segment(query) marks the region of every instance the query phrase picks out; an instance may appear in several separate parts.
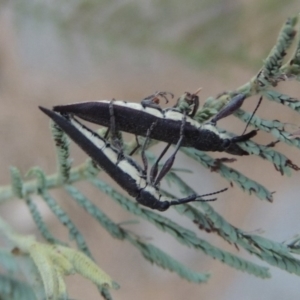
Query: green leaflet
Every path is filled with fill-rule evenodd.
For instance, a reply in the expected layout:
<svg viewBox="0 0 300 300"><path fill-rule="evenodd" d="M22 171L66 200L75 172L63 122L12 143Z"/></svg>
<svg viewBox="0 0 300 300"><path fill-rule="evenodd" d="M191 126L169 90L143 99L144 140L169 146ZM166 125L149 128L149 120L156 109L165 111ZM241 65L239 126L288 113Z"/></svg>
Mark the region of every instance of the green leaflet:
<svg viewBox="0 0 300 300"><path fill-rule="evenodd" d="M263 278L270 277L268 269L252 263L220 249L197 237L194 231L187 229L158 213L142 208L136 203L120 194L113 188L95 177L100 171L90 159L84 164L71 169L71 161L69 157L69 140L61 130L53 125L52 130L57 149L58 170L56 174L46 176L38 167L30 170L29 175L34 175L34 179L24 182L18 169L14 167L10 168L12 185L0 187L0 204L13 197L23 199L27 205L34 221L45 239L55 245L64 243L55 238L47 227L40 212L32 199L31 195L39 195L57 217L60 223L67 227L72 238L76 240L78 248L90 256L92 256L83 237L68 215L49 194L49 189L63 187L72 198L104 227L112 236L121 240L126 240L136 247L147 260L171 271L175 272L187 280L198 283L208 281L209 275L192 271L153 245L144 243L141 239L114 222L71 184L81 180L89 181L100 190L109 195L122 207L133 214L141 217L153 224L160 230L167 232L183 245L194 248L235 268ZM295 52L284 66L282 61L295 38L295 26L298 18L294 17L287 20L280 33L275 46L265 60L261 70L248 82L235 90L225 92L216 97L209 97L195 116L196 120L201 123L214 116L235 94L243 93L249 97L255 95L262 95L272 101L286 106L300 113L300 100L281 93L271 89L281 82L290 79L300 80L300 40L298 43ZM245 249L249 253L274 266L295 274L300 275L300 262L291 253L299 253L299 238L287 245L274 242L258 235L248 234L230 224L207 203L199 203L198 207L190 205L184 205L173 207L177 212L193 221L199 228L211 233L216 234L237 247ZM235 170L210 157L206 154L192 149L181 149L184 153L207 168L217 172L231 182L235 182L241 189L264 200L272 201L272 193L264 187ZM0 264L7 270L7 274L0 276L0 294L14 290L13 299L33 299L31 287L10 277L16 270L16 262L13 255L4 250L0 250ZM273 149L250 141L240 143L240 146L251 154L256 155L271 162L280 173L286 175L291 175L293 170L298 171L299 167L284 155ZM290 134L284 129L285 125L282 121L266 120L254 116L251 123L255 127L270 133L277 139L300 149L300 139L296 137L291 138ZM165 178L174 183L183 193L188 194L194 193L189 186L171 171ZM249 119L251 114L241 109L234 114L245 122ZM112 299L108 291L99 287L100 294L106 299Z"/></svg>
<svg viewBox="0 0 300 300"><path fill-rule="evenodd" d="M36 205L32 200L30 196L26 196L26 203L28 207L32 217L38 229L44 238L50 243L56 244L65 245L65 243L57 239L52 235L47 226L43 220L42 216L39 211Z"/></svg>
<svg viewBox="0 0 300 300"><path fill-rule="evenodd" d="M300 168L295 164L288 158L283 154L279 152L274 150L273 148L258 144L251 140L247 140L249 141L238 143L241 148L245 150L250 154L258 156L269 161L274 165L275 169L281 173L281 175L284 175L291 176L292 172L292 170L296 171L300 171ZM230 136L234 135L230 132L224 130L220 130L220 132L225 133Z"/></svg>
<svg viewBox="0 0 300 300"><path fill-rule="evenodd" d="M256 256L274 266L276 266L282 269L300 276L300 261L293 257L290 253L289 248L281 243L276 243L261 236L246 234L241 230L235 227L230 224L212 208L212 206L207 203L199 202L200 207L204 211L207 221L210 225L210 230L213 232L217 232L224 240L242 247L248 252ZM186 194L196 193L187 185L174 173L170 172L167 176L182 189L180 190ZM185 205L184 209L179 206L174 208L189 218L195 223L198 224L198 215L197 210L193 207L193 214L190 213L191 205ZM202 221L203 216L202 213L200 216Z"/></svg>
<svg viewBox="0 0 300 300"><path fill-rule="evenodd" d="M57 152L57 160L58 170L60 175L63 182L68 182L70 176L71 164L72 166L71 161L69 158L70 150L69 152L69 147L70 141L66 134L58 127L55 123L51 122L51 127L53 139L55 143Z"/></svg>
<svg viewBox="0 0 300 300"><path fill-rule="evenodd" d="M250 194L254 193L259 199L266 200L272 202L273 200L272 193L270 192L264 187L260 184L250 179L234 169L228 167L221 163L217 163L217 168L216 165L216 160L215 160L206 154L200 151L194 149L188 148L181 148L181 151L201 164L207 168L211 168L213 170L217 172L227 180L230 182L234 182L239 187Z"/></svg>
<svg viewBox="0 0 300 300"><path fill-rule="evenodd" d="M0 248L0 264L1 268L5 269L7 272L14 273L18 272L19 270L17 263L14 256L13 256L11 252L5 249Z"/></svg>
<svg viewBox="0 0 300 300"><path fill-rule="evenodd" d="M113 237L121 240L124 239L126 234L122 228L109 219L107 215L103 213L99 207L94 204L76 188L75 187L70 185L65 185L65 189L70 196L83 208L85 209L88 214L89 214L99 222Z"/></svg>
<svg viewBox="0 0 300 300"><path fill-rule="evenodd" d="M2 299L19 300L33 300L37 299L31 287L27 284L5 275L0 274L0 294Z"/></svg>
<svg viewBox="0 0 300 300"><path fill-rule="evenodd" d="M269 55L264 61L264 65L263 70L264 76L271 77L271 78L280 75L279 70L282 65L282 63L287 51L291 45L293 41L296 34L296 30L294 28L297 22L297 17L289 18L283 26L280 32L275 46L271 51Z"/></svg>
<svg viewBox="0 0 300 300"><path fill-rule="evenodd" d="M99 222L112 236L121 240L127 240L141 252L144 257L152 263L176 273L186 280L198 283L207 281L210 275L192 271L153 245L148 243L144 243L137 237L135 237L129 232L117 225L95 205L88 200L85 196L72 186L66 186L66 190L77 202L81 206ZM100 185L113 195L115 195L113 199L117 199L124 202L128 202L128 207L131 206L130 201L103 182L97 180L92 183L97 184L98 189ZM138 212L138 205L132 202L132 206L136 206Z"/></svg>
<svg viewBox="0 0 300 300"><path fill-rule="evenodd" d="M300 101L297 99L284 94L279 93L278 91L272 90L265 90L267 91L263 91L262 94L264 96L268 99L273 101L284 105L287 106L293 110L300 113Z"/></svg>
<svg viewBox="0 0 300 300"><path fill-rule="evenodd" d="M239 142L240 147L245 150L250 154L254 154L260 156L260 157L269 161L274 165L275 169L281 173L281 175L284 175L291 176L292 172L291 173L292 170L296 171L300 171L299 167L284 155L281 153L272 149L272 148L261 145L258 144L252 141L248 141L240 143Z"/></svg>
<svg viewBox="0 0 300 300"><path fill-rule="evenodd" d="M15 196L21 199L22 198L24 197L24 192L23 183L20 172L17 168L13 167L10 167L10 172L12 184L12 191Z"/></svg>
<svg viewBox="0 0 300 300"><path fill-rule="evenodd" d="M161 267L170 271L175 272L181 277L191 282L199 283L206 282L209 278L211 274L204 273L194 272L180 263L180 262L174 259L164 252L158 248L148 243L149 244L142 243L141 241L135 240L133 243L141 252L144 257L149 261Z"/></svg>
<svg viewBox="0 0 300 300"><path fill-rule="evenodd" d="M284 130L284 124L283 124L276 120L273 121L269 120L262 119L257 116L253 116L253 117L250 122L251 125L259 129L270 133L277 139L284 142L285 143L290 146L294 146L298 148L300 148L300 139L298 138L291 138L289 133ZM251 114L241 109L239 109L233 114L236 116L246 123L247 123L251 115Z"/></svg>
<svg viewBox="0 0 300 300"><path fill-rule="evenodd" d="M90 180L90 182L103 192L107 194L124 208L134 214L146 219L160 229L170 234L182 244L202 251L206 254L227 264L230 266L235 268L263 278L269 277L267 269L245 260L211 245L204 240L197 237L194 232L186 229L169 219L151 210L141 208L138 204L133 202L119 193L114 189L102 181L96 178Z"/></svg>

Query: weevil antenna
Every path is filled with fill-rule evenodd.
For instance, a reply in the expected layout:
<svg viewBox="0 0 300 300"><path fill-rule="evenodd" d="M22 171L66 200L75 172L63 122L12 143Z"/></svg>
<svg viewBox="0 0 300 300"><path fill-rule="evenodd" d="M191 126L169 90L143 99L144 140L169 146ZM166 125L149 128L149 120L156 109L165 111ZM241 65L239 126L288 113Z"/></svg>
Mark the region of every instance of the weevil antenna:
<svg viewBox="0 0 300 300"><path fill-rule="evenodd" d="M148 165L148 161L145 152L150 139L151 132L156 125L157 122L153 122L150 127L147 131L146 137L141 151L141 155L144 167L144 173L147 177Z"/></svg>
<svg viewBox="0 0 300 300"><path fill-rule="evenodd" d="M263 97L262 95L259 99L258 103L255 108L250 118L247 123L245 128L242 134L243 135L244 135L253 117L257 111L259 107L260 106L263 99Z"/></svg>
<svg viewBox="0 0 300 300"><path fill-rule="evenodd" d="M182 124L181 123L180 133L180 137L177 143L175 150L168 160L165 162L160 172L156 178L154 182L154 186L158 185L159 183L163 178L170 170L172 167L177 153L180 148L182 141L184 137L184 129L186 121L186 117L185 113L183 113Z"/></svg>
<svg viewBox="0 0 300 300"><path fill-rule="evenodd" d="M228 190L228 188L225 188L218 191L202 195L191 195L184 198L179 199L171 201L170 202L170 207L171 205L175 205L182 204L192 202L209 202L217 200L217 198L203 199L202 198L204 197L213 195L218 194L224 192ZM201 199L198 199L199 198Z"/></svg>
<svg viewBox="0 0 300 300"><path fill-rule="evenodd" d="M225 189L218 190L218 191L206 194L196 196L202 198L203 197L215 195L226 191L229 189L227 188L223 188Z"/></svg>

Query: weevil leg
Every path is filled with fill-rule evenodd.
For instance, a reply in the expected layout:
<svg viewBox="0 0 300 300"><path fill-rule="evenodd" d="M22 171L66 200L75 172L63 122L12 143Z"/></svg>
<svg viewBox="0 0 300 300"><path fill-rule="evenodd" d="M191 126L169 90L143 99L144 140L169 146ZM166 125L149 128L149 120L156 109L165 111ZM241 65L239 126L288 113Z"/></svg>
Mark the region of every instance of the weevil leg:
<svg viewBox="0 0 300 300"><path fill-rule="evenodd" d="M110 131L110 128L108 127L105 133L104 138L105 139L107 139Z"/></svg>
<svg viewBox="0 0 300 300"><path fill-rule="evenodd" d="M196 95L198 94L192 94L191 96L191 100L193 103L193 110L189 113L189 117L193 118L198 110L200 102L199 100L199 96Z"/></svg>
<svg viewBox="0 0 300 300"><path fill-rule="evenodd" d="M156 178L154 182L154 186L158 185L159 183L163 178L170 170L172 167L177 153L180 148L182 141L184 137L184 129L186 121L186 119L185 112L183 115L182 122L180 130L180 137L178 141L175 149L173 153L170 157L164 164L160 172Z"/></svg>
<svg viewBox="0 0 300 300"><path fill-rule="evenodd" d="M119 150L121 154L123 154L123 150L121 142L117 135L115 118L113 106L113 101L114 103L115 99L112 99L109 104L110 123L110 129L109 127L111 137L112 145Z"/></svg>
<svg viewBox="0 0 300 300"><path fill-rule="evenodd" d="M242 106L244 99L245 101L246 95L244 94L239 94L235 96L234 96L224 108L214 116L214 117L210 122L215 125L216 125L217 121L228 116L232 114L239 108Z"/></svg>
<svg viewBox="0 0 300 300"><path fill-rule="evenodd" d="M174 98L174 94L170 92L165 92L166 91L162 92L157 92L155 93L155 97L161 97L165 99L166 103L166 105L169 101L167 97L169 95L172 99Z"/></svg>
<svg viewBox="0 0 300 300"><path fill-rule="evenodd" d="M147 158L145 154L146 147L148 142L148 130L147 133L146 139L144 143L141 151L141 155L144 169L143 168L144 172L143 172L145 176L147 175L148 167L148 162Z"/></svg>
<svg viewBox="0 0 300 300"><path fill-rule="evenodd" d="M168 144L161 153L152 167L150 171L150 183L153 184L157 175L158 171L158 164L159 162L168 150L170 148L171 144Z"/></svg>
<svg viewBox="0 0 300 300"><path fill-rule="evenodd" d="M132 156L140 147L141 146L139 142L138 137L139 136L135 135L136 145L134 149L127 155Z"/></svg>
<svg viewBox="0 0 300 300"><path fill-rule="evenodd" d="M168 103L167 95L170 95L172 99L174 96L172 93L168 92L155 92L155 93L149 96L148 96L141 101L142 106L144 107L148 107L155 108L161 110L161 108L159 104L159 97L161 97L165 99L166 103Z"/></svg>
<svg viewBox="0 0 300 300"><path fill-rule="evenodd" d="M197 95L201 90L203 88L199 88L195 93L192 93L186 92L181 96L177 99L177 103L173 106L173 109L179 110L181 112L186 111L187 115L192 118L193 118L198 110L200 102L199 100L199 96Z"/></svg>
<svg viewBox="0 0 300 300"><path fill-rule="evenodd" d="M145 152L150 139L151 132L156 125L157 122L153 122L149 129L147 131L146 137L141 151L141 155L143 163L144 169L144 174L147 175L148 167L148 161Z"/></svg>

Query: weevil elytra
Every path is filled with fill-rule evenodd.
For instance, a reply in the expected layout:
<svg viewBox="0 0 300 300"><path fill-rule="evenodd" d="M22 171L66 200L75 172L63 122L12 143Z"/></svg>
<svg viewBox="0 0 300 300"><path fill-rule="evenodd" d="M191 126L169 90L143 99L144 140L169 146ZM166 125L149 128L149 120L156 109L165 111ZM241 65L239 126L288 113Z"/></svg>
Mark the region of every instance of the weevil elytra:
<svg viewBox="0 0 300 300"><path fill-rule="evenodd" d="M183 131L185 130L186 120L184 116L181 121L181 127L177 139L176 148L174 152L164 165L157 175L157 163L153 165L155 169L149 173L154 174L150 180L147 179L147 163L144 162L146 158L144 152L145 147L143 147L142 155L144 163L144 169L132 158L123 153L122 149L118 149L119 146L111 145L106 139L89 129L71 116L67 115L62 115L42 107L39 108L54 121L76 144L100 166L109 176L141 204L150 208L162 211L167 210L170 206L199 201L212 201L217 199L202 199L202 197L217 194L227 190L227 188L219 191L203 195L191 195L184 198L176 199L170 199L161 194L158 185L166 173L171 169L177 152L183 139ZM146 144L151 135L151 131L155 129L157 125L154 121L149 127L146 134ZM111 122L114 120L111 117Z"/></svg>
<svg viewBox="0 0 300 300"><path fill-rule="evenodd" d="M156 125L150 133L150 138L165 142L169 144L176 144L179 137L183 114L175 109L161 109L156 100L158 93L145 98L141 103L133 103L120 100L106 100L76 103L66 105L54 106L53 110L57 112L69 114L76 116L84 120L103 126L109 127L111 116L110 112L113 105L116 127L117 130L131 133L139 136L146 136L148 130L154 122ZM223 110L214 118L212 122L201 124L190 117L194 115L194 109L190 116L186 116L186 122L184 130L184 135L181 144L184 147L192 147L204 151L213 151L226 152L235 155L249 155L236 143L248 140L256 135L255 129L246 134L240 136L230 137L225 134L219 132L215 125L218 120L232 113L233 106L228 106ZM240 104L242 97L236 103Z"/></svg>

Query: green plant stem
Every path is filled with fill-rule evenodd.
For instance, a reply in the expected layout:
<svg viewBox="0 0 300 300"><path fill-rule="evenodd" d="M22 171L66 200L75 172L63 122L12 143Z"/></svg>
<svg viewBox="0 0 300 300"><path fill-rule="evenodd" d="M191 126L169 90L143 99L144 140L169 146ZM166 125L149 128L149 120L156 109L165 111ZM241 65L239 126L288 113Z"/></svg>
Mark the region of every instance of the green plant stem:
<svg viewBox="0 0 300 300"><path fill-rule="evenodd" d="M88 163L84 163L80 165L71 169L69 181L70 184L92 177L92 175L88 172L86 172L87 164ZM46 176L46 189L52 189L61 187L63 185L60 174L57 173ZM11 185L0 186L0 205L15 197L14 192ZM24 181L23 186L25 190L26 194L37 193L39 185L37 179L32 180Z"/></svg>

